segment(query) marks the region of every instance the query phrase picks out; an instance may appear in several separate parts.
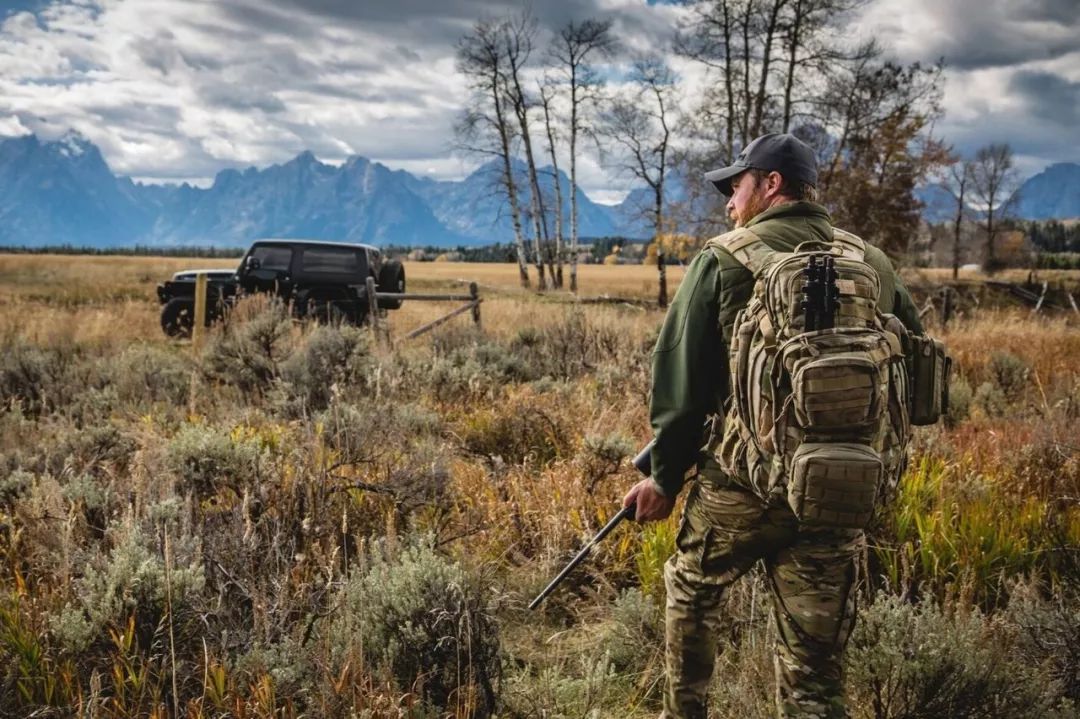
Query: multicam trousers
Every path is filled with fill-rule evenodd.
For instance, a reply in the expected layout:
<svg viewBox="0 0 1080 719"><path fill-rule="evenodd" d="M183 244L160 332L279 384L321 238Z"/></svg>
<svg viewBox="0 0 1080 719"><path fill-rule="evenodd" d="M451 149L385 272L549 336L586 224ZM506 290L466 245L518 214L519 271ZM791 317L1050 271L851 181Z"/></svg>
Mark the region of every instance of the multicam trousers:
<svg viewBox="0 0 1080 719"><path fill-rule="evenodd" d="M702 476L690 487L677 538L677 553L665 564L666 602L666 665L668 682L662 719L705 719L707 711L707 690L714 668L718 636L723 625L723 600L726 589L759 560L765 562L778 632L775 654L778 715L803 719L830 719L846 717L841 690L841 653L855 621L854 590L857 557L865 541L862 530L800 530L793 514L786 506L767 506L749 490Z"/></svg>

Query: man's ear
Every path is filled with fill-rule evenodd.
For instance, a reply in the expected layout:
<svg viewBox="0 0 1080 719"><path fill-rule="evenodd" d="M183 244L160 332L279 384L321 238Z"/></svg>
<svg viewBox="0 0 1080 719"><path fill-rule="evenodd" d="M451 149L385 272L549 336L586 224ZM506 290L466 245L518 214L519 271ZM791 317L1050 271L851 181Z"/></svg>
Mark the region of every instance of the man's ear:
<svg viewBox="0 0 1080 719"><path fill-rule="evenodd" d="M765 196L770 199L780 194L783 184L783 177L778 171L770 171L765 179Z"/></svg>

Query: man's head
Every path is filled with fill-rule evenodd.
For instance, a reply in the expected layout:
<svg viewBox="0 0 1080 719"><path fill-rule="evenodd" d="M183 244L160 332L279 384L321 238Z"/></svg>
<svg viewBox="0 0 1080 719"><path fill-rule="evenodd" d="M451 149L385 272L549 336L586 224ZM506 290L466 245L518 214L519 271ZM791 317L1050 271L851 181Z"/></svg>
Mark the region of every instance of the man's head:
<svg viewBox="0 0 1080 719"><path fill-rule="evenodd" d="M765 209L786 202L816 199L817 165L813 150L790 134L768 134L757 138L746 146L730 166L706 173L705 178L713 183L721 193L729 197L727 210L737 226L741 226Z"/></svg>

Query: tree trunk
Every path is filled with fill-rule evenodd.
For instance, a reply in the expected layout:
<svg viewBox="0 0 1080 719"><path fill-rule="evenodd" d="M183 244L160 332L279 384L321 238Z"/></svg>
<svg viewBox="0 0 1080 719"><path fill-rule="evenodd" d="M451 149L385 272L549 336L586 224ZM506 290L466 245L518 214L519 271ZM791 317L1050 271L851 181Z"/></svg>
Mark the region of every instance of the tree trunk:
<svg viewBox="0 0 1080 719"><path fill-rule="evenodd" d="M553 174L555 205L555 251L556 270L552 277L554 286L560 290L563 286L563 269L564 257L563 234L562 198L560 177L556 149L555 136L550 115L550 99L542 94L545 123L549 152L553 170Z"/></svg>
<svg viewBox="0 0 1080 719"><path fill-rule="evenodd" d="M726 162L731 162L735 160L734 145L734 127L736 122L735 111L735 81L732 66L732 51L731 44L732 38L731 9L727 0L723 0L722 4L724 41L725 45L725 61L724 76L727 105L726 134Z"/></svg>
<svg viewBox="0 0 1080 719"><path fill-rule="evenodd" d="M795 0L792 22L787 74L785 89L783 111L783 133L789 132L792 111L792 96L797 65L801 26L803 21L803 6L804 0Z"/></svg>
<svg viewBox="0 0 1080 719"><path fill-rule="evenodd" d="M954 224L954 239L952 251L952 279L957 281L959 266L964 203L966 184L967 180L966 173L961 179L959 184L957 200L957 212Z"/></svg>
<svg viewBox="0 0 1080 719"><path fill-rule="evenodd" d="M527 267L527 256L518 203L516 185L513 176L510 149L510 133L506 123L505 114L505 109L502 102L501 91L497 78L491 83L501 148L501 155L503 162L503 182L508 199L515 239L515 245L521 286L527 289L530 285Z"/></svg>
<svg viewBox="0 0 1080 719"><path fill-rule="evenodd" d="M774 0L766 29L762 52L762 58L761 73L755 100L754 121L751 136L756 138L761 132L765 106L767 99L766 93L771 57L771 52L777 25L778 15L787 0Z"/></svg>
<svg viewBox="0 0 1080 719"><path fill-rule="evenodd" d="M546 289L543 249L544 234L542 230L543 219L542 201L540 197L536 169L528 123L528 111L527 102L520 83L520 69L511 55L510 70L510 79L513 84L511 98L520 129L522 142L526 156L528 180L530 188L530 211L534 236L534 261L538 276L537 285L540 290Z"/></svg>
<svg viewBox="0 0 1080 719"><path fill-rule="evenodd" d="M741 131L741 144L744 148L752 139L749 134L751 106L750 79L751 56L750 51L750 27L753 2L747 0L746 9L743 19L742 29L743 41L743 101Z"/></svg>
<svg viewBox="0 0 1080 719"><path fill-rule="evenodd" d="M571 231L570 262L570 291L576 294L578 290L577 274L578 252L578 219L577 196L576 167L576 144L578 128L577 119L579 100L577 96L576 66L571 68L571 88L570 151L570 227Z"/></svg>

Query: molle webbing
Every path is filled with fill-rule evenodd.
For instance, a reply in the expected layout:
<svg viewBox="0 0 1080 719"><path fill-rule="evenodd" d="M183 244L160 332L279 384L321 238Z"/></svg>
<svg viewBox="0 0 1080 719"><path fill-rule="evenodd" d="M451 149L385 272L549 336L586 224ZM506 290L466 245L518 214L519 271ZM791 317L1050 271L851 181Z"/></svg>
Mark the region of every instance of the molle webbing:
<svg viewBox="0 0 1080 719"><path fill-rule="evenodd" d="M777 253L768 246L758 235L748 228L740 228L711 239L706 243L706 247L712 246L723 248L755 275L770 265Z"/></svg>
<svg viewBox="0 0 1080 719"><path fill-rule="evenodd" d="M770 248L760 236L750 228L738 228L732 231L708 240L705 247L719 247L724 249L756 276L773 262L778 252ZM864 260L866 248L865 242L857 236L837 228L833 228L833 245L843 256L859 260Z"/></svg>

